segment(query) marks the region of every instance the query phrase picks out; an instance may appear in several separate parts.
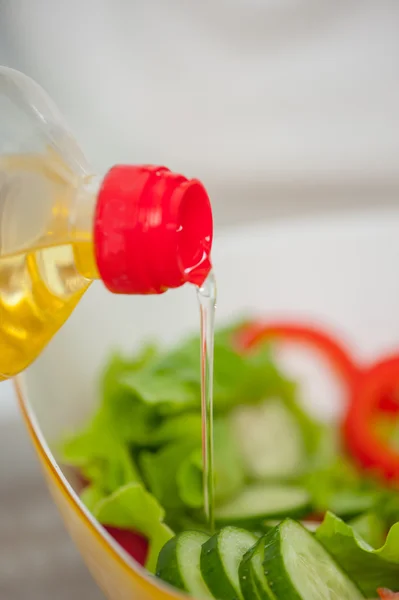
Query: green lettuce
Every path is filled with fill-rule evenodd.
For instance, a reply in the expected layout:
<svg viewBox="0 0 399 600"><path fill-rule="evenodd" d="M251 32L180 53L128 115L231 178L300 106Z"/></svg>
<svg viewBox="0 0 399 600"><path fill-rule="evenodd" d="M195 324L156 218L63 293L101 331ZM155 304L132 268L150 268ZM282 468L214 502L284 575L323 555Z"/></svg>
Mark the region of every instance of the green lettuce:
<svg viewBox="0 0 399 600"><path fill-rule="evenodd" d="M319 513L323 513L328 510L344 518L350 518L372 510L376 507L381 495L381 486L377 481L365 476L343 453L337 450L336 452L327 452L323 465L322 455L319 454L318 461L311 466L302 481L312 497L312 502L314 510Z"/></svg>
<svg viewBox="0 0 399 600"><path fill-rule="evenodd" d="M106 497L107 493L102 489L93 484L91 484L84 488L80 495L80 500L86 507L92 513L98 503Z"/></svg>
<svg viewBox="0 0 399 600"><path fill-rule="evenodd" d="M347 523L352 526L356 533L360 535L363 539L366 542L375 548L383 545L386 538L386 525L384 519L375 513L371 512L369 513L365 513L355 518Z"/></svg>
<svg viewBox="0 0 399 600"><path fill-rule="evenodd" d="M191 439L169 444L165 446L156 452L144 451L139 454L139 463L144 480L150 490L161 504L167 509L175 509L184 507L184 501L181 496L177 481L177 474L182 465L198 446L197 442Z"/></svg>
<svg viewBox="0 0 399 600"><path fill-rule="evenodd" d="M316 537L357 584L366 597L375 597L377 587L387 587L393 589L399 589L399 522L392 526L383 545L376 549L364 540L354 527L328 512L323 522L316 531Z"/></svg>
<svg viewBox="0 0 399 600"><path fill-rule="evenodd" d="M203 507L203 470L201 440L195 436L167 444L157 451L142 451L139 456L139 464L144 479L149 489L164 507L172 510L186 506L192 509L199 509ZM237 493L244 484L244 473L238 450L228 424L225 419L217 418L214 424L214 463L215 495L216 501L221 501Z"/></svg>
<svg viewBox="0 0 399 600"><path fill-rule="evenodd" d="M214 468L215 502L222 502L238 493L245 483L245 478L242 460L229 423L226 419L218 417L214 423ZM183 502L187 506L194 509L202 508L204 499L203 490L203 468L202 449L200 445L184 459L176 469L176 480L179 495Z"/></svg>
<svg viewBox="0 0 399 600"><path fill-rule="evenodd" d="M140 533L149 540L149 551L145 567L154 574L159 553L164 544L175 534L163 521L165 514L164 510L151 494L139 483L133 483L122 487L111 495L97 503L92 510L94 516L104 525L116 527Z"/></svg>
<svg viewBox="0 0 399 600"><path fill-rule="evenodd" d="M161 351L154 345L146 346L132 358L125 358L118 354L112 356L104 372L101 382L101 402L93 419L84 429L65 441L61 450L62 459L66 464L77 467L89 482L106 493L111 493L127 483L142 480L142 475L153 482L165 451L167 458L170 451L165 447L179 442L188 445L195 441L195 449L201 444L201 416L199 352L199 337L191 337L169 351ZM256 402L268 396L278 395L287 398L292 395L293 386L275 367L269 347L262 344L254 351L244 355L237 351L231 342L233 335L242 322L216 332L215 343L214 401L216 414L222 414L240 402ZM229 484L232 491L239 486L234 482L230 458L225 455L218 479L222 480L224 471L229 474L218 486L227 496ZM196 482L199 476L194 454L190 459L192 467L187 464L182 468L187 474L180 476L181 496L186 497L184 481L185 477L193 477ZM236 480L241 479L242 475L236 474Z"/></svg>
<svg viewBox="0 0 399 600"><path fill-rule="evenodd" d="M202 450L199 446L191 452L188 456L184 458L176 472L176 482L179 497L186 506L193 509L198 509L202 508L204 499L203 492L203 469Z"/></svg>
<svg viewBox="0 0 399 600"><path fill-rule="evenodd" d="M276 394L287 395L291 389L291 383L284 378L274 364L269 345L261 345L250 353L242 354L227 342L228 337L224 332L222 336L215 335L214 354L214 407L216 414L230 409L240 402L255 402ZM154 405L158 404L162 413L170 413L190 409L195 406L200 411L200 346L198 338L191 338L175 349L159 356L141 372L123 378L124 383L131 387L131 391L141 397L144 402L150 402Z"/></svg>
<svg viewBox="0 0 399 600"><path fill-rule="evenodd" d="M83 477L100 489L110 493L119 487L128 483L142 480L127 445L119 439L114 429L103 422L104 414L99 414L85 430L66 440L62 446L62 457L64 462L69 465L78 468Z"/></svg>

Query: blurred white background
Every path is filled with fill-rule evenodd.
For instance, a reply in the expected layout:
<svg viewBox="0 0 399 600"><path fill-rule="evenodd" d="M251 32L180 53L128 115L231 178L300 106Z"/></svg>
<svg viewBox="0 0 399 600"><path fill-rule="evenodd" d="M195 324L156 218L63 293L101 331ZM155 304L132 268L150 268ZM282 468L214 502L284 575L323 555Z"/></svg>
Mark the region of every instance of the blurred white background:
<svg viewBox="0 0 399 600"><path fill-rule="evenodd" d="M96 169L103 170L116 161L161 163L203 179L212 193L218 221L233 220L238 212L249 220L252 214L239 209L251 201L272 214L351 203L371 204L379 196L395 196L391 189L399 184L399 137L396 133L399 113L399 2L395 0L221 0L71 0L62 3L49 0L0 0L0 62L21 69L39 81L57 102Z"/></svg>
<svg viewBox="0 0 399 600"><path fill-rule="evenodd" d="M217 225L303 213L399 203L399 0L79 0L0 0L0 63L16 68L39 80L59 106L95 169L101 172L117 161L159 163L203 179L212 196ZM86 598L100 598L59 526L59 521L37 477L37 469L19 425L10 426L18 411L8 383L0 385L0 444L0 472L1 540L9 540L11 552L0 554L0 596L5 600ZM75 586L69 593L61 581L74 582Z"/></svg>

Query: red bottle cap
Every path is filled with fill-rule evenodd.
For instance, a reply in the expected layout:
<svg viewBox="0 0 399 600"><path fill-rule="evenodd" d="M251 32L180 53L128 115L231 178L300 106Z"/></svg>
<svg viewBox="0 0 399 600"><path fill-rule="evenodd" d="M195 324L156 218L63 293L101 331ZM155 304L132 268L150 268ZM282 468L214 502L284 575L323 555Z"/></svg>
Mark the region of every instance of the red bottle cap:
<svg viewBox="0 0 399 600"><path fill-rule="evenodd" d="M213 233L212 211L208 195L201 183L171 172L166 167L152 166L114 166L105 177L98 195L94 225L94 243L96 260L100 276L108 289L114 293L131 294L159 294L170 288L176 288L188 282L201 286L211 269L210 256Z"/></svg>

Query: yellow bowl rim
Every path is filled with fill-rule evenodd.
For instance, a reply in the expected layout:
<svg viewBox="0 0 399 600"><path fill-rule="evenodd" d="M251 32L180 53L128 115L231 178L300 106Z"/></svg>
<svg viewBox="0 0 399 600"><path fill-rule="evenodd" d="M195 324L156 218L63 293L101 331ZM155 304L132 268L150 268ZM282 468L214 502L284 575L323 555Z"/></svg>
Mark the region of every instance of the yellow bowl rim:
<svg viewBox="0 0 399 600"><path fill-rule="evenodd" d="M114 539L91 514L81 501L79 497L60 468L41 430L24 387L24 378L23 374L14 378L13 382L22 416L30 437L41 462L56 486L73 510L84 522L103 549L118 563L137 584L143 587L143 583L146 592L150 594L161 591L165 600L179 599L186 600L190 597L174 588L161 580L157 580L119 545Z"/></svg>

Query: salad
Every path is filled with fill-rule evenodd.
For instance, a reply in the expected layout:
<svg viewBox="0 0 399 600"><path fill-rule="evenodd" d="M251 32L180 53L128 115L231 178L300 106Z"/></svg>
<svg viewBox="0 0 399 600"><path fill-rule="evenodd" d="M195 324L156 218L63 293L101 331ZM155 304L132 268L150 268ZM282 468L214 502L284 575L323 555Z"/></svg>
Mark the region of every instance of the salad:
<svg viewBox="0 0 399 600"><path fill-rule="evenodd" d="M215 333L214 408L216 534L208 531L203 506L199 353L199 340L194 335L169 351L150 344L133 357L112 356L102 376L100 408L84 429L62 441L62 462L77 469L82 481L81 500L111 535L141 564L159 578L198 598L215 598L219 600L349 600L399 597L399 356L388 357L371 366L357 365L339 342L320 330L302 325L279 323L264 324L244 320L221 329ZM280 341L305 345L326 358L345 389L345 414L342 422L322 423L304 409L300 389L280 368L274 350Z"/></svg>

